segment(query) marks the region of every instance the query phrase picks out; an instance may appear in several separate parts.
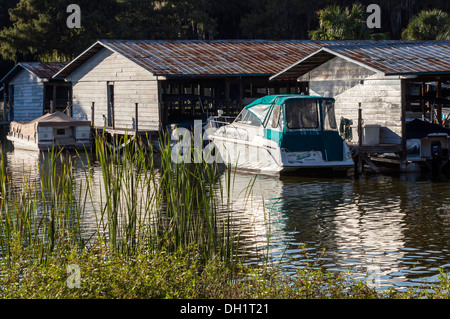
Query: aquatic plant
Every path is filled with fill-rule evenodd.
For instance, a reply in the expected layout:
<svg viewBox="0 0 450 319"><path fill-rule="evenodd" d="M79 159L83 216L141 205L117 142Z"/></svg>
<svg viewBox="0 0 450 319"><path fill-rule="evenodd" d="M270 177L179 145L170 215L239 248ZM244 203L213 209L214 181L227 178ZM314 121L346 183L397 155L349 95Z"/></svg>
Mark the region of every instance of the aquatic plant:
<svg viewBox="0 0 450 319"><path fill-rule="evenodd" d="M54 149L41 158L38 182L25 176L21 188L12 186L4 164L3 154L0 150L0 298L355 298L449 298L449 276L443 271L439 277L439 283L426 289L403 292L392 289L380 292L364 283L350 280L344 274L332 275L310 265L301 266L294 275L284 274L265 257L260 265L244 265L239 258L239 233L235 232L230 224L231 200L235 172L229 167L220 167L206 163L174 163L171 159L170 140L164 135L160 140L159 155L155 158L153 148L140 140L126 136L112 144L108 143L104 135L98 135L95 140L94 158L87 152L75 155ZM77 265L81 270L79 286L73 289L68 283L70 265ZM84 169L82 178L74 178L74 167L81 164ZM94 216L95 227L86 227L85 219ZM245 197L251 195L252 181L243 192ZM267 247L271 241L268 230Z"/></svg>
<svg viewBox="0 0 450 319"><path fill-rule="evenodd" d="M155 161L153 148L139 139L126 135L111 145L103 134L96 136L94 160L86 152L76 155L53 149L41 159L39 182L30 182L24 177L22 189L11 188L1 155L0 181L1 201L0 258L12 261L11 244L14 236L18 236L20 243L27 247L33 259L44 261L60 247L75 245L79 249L102 242L114 254L132 256L138 244L146 243L148 250L170 249L176 250L194 243L200 248L202 259L218 258L232 262L237 239L227 226L227 218L217 219L217 208L224 209L223 197L224 191L230 193L231 177L228 169L220 171L216 164L210 164L203 161L199 163L174 163L171 159L171 146L167 135L160 138L158 165ZM95 231L86 234L84 220L87 215L95 216ZM83 164L84 177L75 179L73 174L77 159ZM218 181L222 173L228 181L225 187ZM94 176L94 167L100 168L101 174Z"/></svg>

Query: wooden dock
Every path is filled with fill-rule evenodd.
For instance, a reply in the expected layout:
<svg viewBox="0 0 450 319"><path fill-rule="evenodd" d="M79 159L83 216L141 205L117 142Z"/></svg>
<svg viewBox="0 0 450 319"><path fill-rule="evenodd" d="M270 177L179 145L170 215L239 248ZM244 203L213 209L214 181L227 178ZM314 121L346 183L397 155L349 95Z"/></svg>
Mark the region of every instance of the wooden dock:
<svg viewBox="0 0 450 319"><path fill-rule="evenodd" d="M380 167L375 164L375 162L393 164L398 165L401 171L403 166L406 166L406 157L405 150L402 144L372 144L367 145L362 143L362 114L361 103L359 103L357 128L358 138L358 143L348 143L348 146L352 153L355 165L354 170L355 175L363 173L364 167L364 163L368 165L374 172L379 173L381 172Z"/></svg>
<svg viewBox="0 0 450 319"><path fill-rule="evenodd" d="M401 155L402 149L402 145L398 144L384 144L368 145L348 144L349 149L351 150L352 154L355 164L355 174L362 173L364 167L364 163L368 165L374 172L379 173L381 172L381 168L374 163L378 162L401 165L402 164ZM393 156L385 156L388 154L396 154Z"/></svg>
<svg viewBox="0 0 450 319"><path fill-rule="evenodd" d="M135 129L122 128L102 127L95 127L93 128L97 133L101 134L104 130L104 132L113 136L122 136L126 135L131 136L135 136L137 135L142 136L149 135L149 136L153 135L158 132L150 130L140 130L136 131Z"/></svg>

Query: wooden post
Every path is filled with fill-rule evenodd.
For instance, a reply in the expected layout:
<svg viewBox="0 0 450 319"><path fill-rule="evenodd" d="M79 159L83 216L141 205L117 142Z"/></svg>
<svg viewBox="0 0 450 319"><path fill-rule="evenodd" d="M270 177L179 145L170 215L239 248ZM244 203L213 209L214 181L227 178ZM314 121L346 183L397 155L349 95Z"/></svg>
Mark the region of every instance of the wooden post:
<svg viewBox="0 0 450 319"><path fill-rule="evenodd" d="M225 107L227 111L227 114L225 115L230 115L231 105L230 107L231 102L230 93L230 83L228 79L226 79L225 82Z"/></svg>
<svg viewBox="0 0 450 319"><path fill-rule="evenodd" d="M400 170L402 171L407 168L406 167L407 163L406 159L407 155L407 151L406 142L407 142L406 135L406 83L408 83L404 80L401 80L401 145L402 149L400 154L401 156L400 166Z"/></svg>
<svg viewBox="0 0 450 319"><path fill-rule="evenodd" d="M51 107L51 113L54 113L56 110L56 92L57 86L55 85L53 85L53 94L52 98L53 102L53 110Z"/></svg>
<svg viewBox="0 0 450 319"><path fill-rule="evenodd" d="M437 108L437 124L442 125L443 125L442 116L442 103L439 101L442 97L441 80L440 80L436 82L436 90Z"/></svg>
<svg viewBox="0 0 450 319"><path fill-rule="evenodd" d="M56 101L52 100L50 102L50 113L54 113L55 111L55 102Z"/></svg>
<svg viewBox="0 0 450 319"><path fill-rule="evenodd" d="M66 114L71 117L72 117L72 108L71 103L69 100L67 103Z"/></svg>
<svg viewBox="0 0 450 319"><path fill-rule="evenodd" d="M361 148L362 144L362 115L361 102L359 102L358 115L358 144Z"/></svg>
<svg viewBox="0 0 450 319"><path fill-rule="evenodd" d="M94 122L94 114L95 106L95 102L92 102L91 109L91 126L94 128L95 127Z"/></svg>
<svg viewBox="0 0 450 319"><path fill-rule="evenodd" d="M110 108L111 120L112 128L115 129L115 121L114 106L113 102L110 102Z"/></svg>
<svg viewBox="0 0 450 319"><path fill-rule="evenodd" d="M430 86L429 84L425 85L427 86L426 92L427 90L427 95L428 99L426 103L428 111L430 112L429 114L429 118L430 122L433 122L433 110L431 104L429 100Z"/></svg>
<svg viewBox="0 0 450 319"><path fill-rule="evenodd" d="M9 85L8 88L8 121L10 122L14 120L14 87L13 85Z"/></svg>
<svg viewBox="0 0 450 319"><path fill-rule="evenodd" d="M3 83L3 121L7 121L7 92L6 83Z"/></svg>
<svg viewBox="0 0 450 319"><path fill-rule="evenodd" d="M137 139L138 135L138 103L135 103L135 136Z"/></svg>
<svg viewBox="0 0 450 319"><path fill-rule="evenodd" d="M170 96L171 90L170 82L164 85L163 84L162 80L158 79L157 82L158 83L157 88L158 101L159 119L160 130L163 132L166 130L167 121L168 121L167 117L168 111L164 104L165 104L163 100L163 94L166 89L169 93Z"/></svg>
<svg viewBox="0 0 450 319"><path fill-rule="evenodd" d="M239 99L238 108L238 112L240 112L242 107L243 107L243 100L244 96L243 83L242 78L240 78L238 84L239 82Z"/></svg>
<svg viewBox="0 0 450 319"><path fill-rule="evenodd" d="M424 98L425 98L425 83L426 82L422 81L421 86L421 101L420 101L422 112L422 120L424 120L426 116L426 106Z"/></svg>
<svg viewBox="0 0 450 319"><path fill-rule="evenodd" d="M362 115L361 102L359 102L358 115L358 143L357 168L358 174L363 172L363 167L362 158L361 153L362 155L362 120Z"/></svg>

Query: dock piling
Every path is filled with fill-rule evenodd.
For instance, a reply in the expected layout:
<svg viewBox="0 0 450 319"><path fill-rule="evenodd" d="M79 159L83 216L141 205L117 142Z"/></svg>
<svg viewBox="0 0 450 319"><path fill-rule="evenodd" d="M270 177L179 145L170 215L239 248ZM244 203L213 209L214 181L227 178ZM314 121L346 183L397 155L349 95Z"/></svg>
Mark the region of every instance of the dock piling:
<svg viewBox="0 0 450 319"><path fill-rule="evenodd" d="M91 126L94 127L95 127L94 122L94 116L95 102L92 102L91 109Z"/></svg>
<svg viewBox="0 0 450 319"><path fill-rule="evenodd" d="M358 133L358 141L357 160L357 165L355 173L358 174L363 173L363 166L361 153L362 141L362 115L361 102L359 102L358 109L358 125L357 129Z"/></svg>
<svg viewBox="0 0 450 319"><path fill-rule="evenodd" d="M135 135L137 139L138 133L138 103L135 103Z"/></svg>

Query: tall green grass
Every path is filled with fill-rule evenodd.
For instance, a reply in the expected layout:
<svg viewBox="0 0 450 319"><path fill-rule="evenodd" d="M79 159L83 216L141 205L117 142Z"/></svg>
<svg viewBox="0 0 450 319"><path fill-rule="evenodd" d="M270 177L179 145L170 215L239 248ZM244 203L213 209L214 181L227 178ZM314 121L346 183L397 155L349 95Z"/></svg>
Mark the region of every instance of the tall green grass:
<svg viewBox="0 0 450 319"><path fill-rule="evenodd" d="M381 294L361 283L349 283L340 276L335 278L309 267L299 268L295 278L291 278L270 267L252 268L241 265L238 259L239 234L234 232L230 221L232 190L235 172L229 167L221 168L214 164L202 163L174 163L171 158L171 146L166 135L160 139L159 155L155 157L152 148L143 144L140 140L125 136L111 146L103 135L95 137L95 153L70 154L53 149L42 158L38 180L33 180L25 175L20 188L12 184L5 167L4 154L0 152L0 296L14 298L99 298L167 298L354 298L448 298L449 280L448 274L440 274L441 283L431 291L402 294L393 290ZM83 269L82 284L78 290L67 287L67 264L78 264ZM75 175L81 164L83 168L81 177ZM243 192L250 195L252 184Z"/></svg>
<svg viewBox="0 0 450 319"><path fill-rule="evenodd" d="M238 238L230 228L227 212L230 203L224 203L224 197L229 201L233 175L230 168L220 169L217 164L199 163L173 163L171 156L171 145L167 135L160 138L159 154L155 158L153 148L140 140L126 135L111 145L103 134L95 137L95 150L91 157L87 152L69 156L64 150L50 150L41 163L39 180L31 182L24 178L22 189L11 187L1 152L0 179L0 258L9 263L14 262L21 258L30 258L40 263L57 254L63 254L70 248L82 249L102 245L113 254L131 258L142 246L149 250L174 250L195 246L203 261L219 258L232 266L236 264ZM77 160L83 164L83 177L73 177ZM85 221L87 216L95 216L95 227L90 226L91 231L87 233ZM226 182L224 186L219 180L224 173ZM100 169L101 174L93 174ZM218 219L218 209L222 212Z"/></svg>
<svg viewBox="0 0 450 319"><path fill-rule="evenodd" d="M52 150L42 158L43 165L39 169L39 181L33 180L24 170L22 187L16 187L12 185L6 171L3 151L0 152L0 257L3 262L10 263L25 256L39 262L44 262L49 255L65 247L74 245L83 246L83 239L81 235L81 219L84 207L83 193L75 191L76 185L74 177L74 164L71 157L65 158L63 151Z"/></svg>

